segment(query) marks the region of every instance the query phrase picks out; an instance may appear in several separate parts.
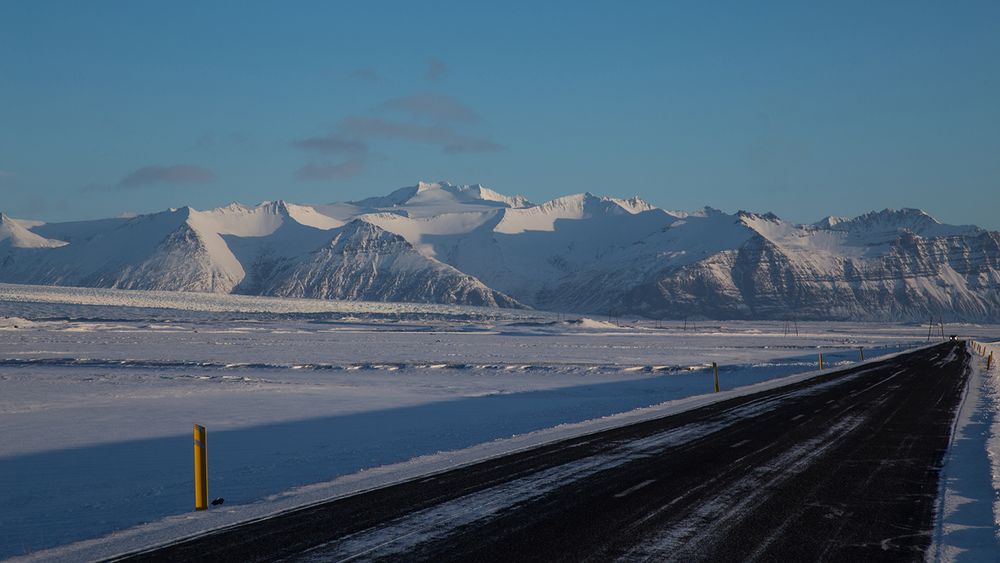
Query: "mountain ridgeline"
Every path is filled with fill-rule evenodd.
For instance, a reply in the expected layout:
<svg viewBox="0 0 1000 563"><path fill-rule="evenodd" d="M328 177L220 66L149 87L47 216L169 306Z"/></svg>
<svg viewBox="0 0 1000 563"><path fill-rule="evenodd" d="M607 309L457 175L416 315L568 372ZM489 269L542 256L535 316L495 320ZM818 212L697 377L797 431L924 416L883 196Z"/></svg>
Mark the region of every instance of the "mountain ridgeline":
<svg viewBox="0 0 1000 563"><path fill-rule="evenodd" d="M665 211L637 198L625 199L578 194L535 205L521 196L506 196L479 185L460 186L428 182L362 201L324 205L297 205L280 201L199 211L188 207L135 217L61 223L19 220L0 213L0 282L29 284L228 293L332 299L426 302L504 307L527 307L590 314L620 314L659 318L795 319L1000 321L1000 233L971 226L945 226L918 209L886 210L851 218L829 217L811 225L790 224L771 214L727 213L709 208L693 212Z"/></svg>

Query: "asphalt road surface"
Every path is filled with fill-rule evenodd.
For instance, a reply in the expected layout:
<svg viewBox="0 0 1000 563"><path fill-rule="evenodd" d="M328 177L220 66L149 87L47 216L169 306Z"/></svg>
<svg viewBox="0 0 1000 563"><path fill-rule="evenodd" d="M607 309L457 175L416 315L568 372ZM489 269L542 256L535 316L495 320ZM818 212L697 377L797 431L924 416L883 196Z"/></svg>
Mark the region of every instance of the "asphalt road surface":
<svg viewBox="0 0 1000 563"><path fill-rule="evenodd" d="M358 561L373 560L428 561L754 561L816 561L921 560L930 543L940 466L966 380L968 357L962 342L949 342L881 362L864 365L671 416L577 438L223 530L129 557L136 560L229 560Z"/></svg>

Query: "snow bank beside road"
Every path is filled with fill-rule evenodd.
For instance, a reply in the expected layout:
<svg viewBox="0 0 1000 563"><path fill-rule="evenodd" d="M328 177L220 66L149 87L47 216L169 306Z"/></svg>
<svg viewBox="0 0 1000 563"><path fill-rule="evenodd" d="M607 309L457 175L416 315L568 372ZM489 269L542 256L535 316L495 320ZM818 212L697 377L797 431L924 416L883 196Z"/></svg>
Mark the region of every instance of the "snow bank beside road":
<svg viewBox="0 0 1000 563"><path fill-rule="evenodd" d="M945 458L940 476L941 482L933 544L927 555L929 561L940 562L995 561L1000 553L1000 421L1000 372L995 364L987 371L985 356L976 350L976 343L972 342L969 350L972 355L967 392L956 418L951 444ZM995 359L1000 358L1000 343L984 344L987 356L992 350Z"/></svg>

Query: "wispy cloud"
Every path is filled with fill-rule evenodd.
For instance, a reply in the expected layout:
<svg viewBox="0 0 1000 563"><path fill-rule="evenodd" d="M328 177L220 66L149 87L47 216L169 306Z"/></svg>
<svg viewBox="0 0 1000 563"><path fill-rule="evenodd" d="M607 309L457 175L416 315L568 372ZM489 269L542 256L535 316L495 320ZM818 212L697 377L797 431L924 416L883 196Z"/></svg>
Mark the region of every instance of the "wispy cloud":
<svg viewBox="0 0 1000 563"><path fill-rule="evenodd" d="M350 71L349 76L354 79L362 82L373 83L377 83L382 81L382 77L375 69L368 67L361 68L358 68Z"/></svg>
<svg viewBox="0 0 1000 563"><path fill-rule="evenodd" d="M425 93L392 98L375 107L371 114L349 116L341 120L328 134L303 138L291 142L292 146L319 160L307 163L295 172L296 179L307 181L326 181L350 178L364 173L368 160L379 153L380 141L395 141L436 147L449 154L498 151L506 148L491 138L476 132L468 126L482 121L479 114L456 98L442 94ZM385 112L395 114L386 118Z"/></svg>
<svg viewBox="0 0 1000 563"><path fill-rule="evenodd" d="M354 116L346 119L341 123L341 129L352 136L363 138L374 138L402 140L441 147L447 153L494 151L502 149L501 145L487 138L472 136L460 133L451 127L443 125L428 125L391 121L379 118Z"/></svg>
<svg viewBox="0 0 1000 563"><path fill-rule="evenodd" d="M310 163L305 165L297 172L296 177L301 180L310 181L325 181L346 179L359 175L364 171L365 163L364 159L352 159L336 164L324 164Z"/></svg>
<svg viewBox="0 0 1000 563"><path fill-rule="evenodd" d="M115 186L122 189L131 189L142 188L160 184L193 184L209 182L215 179L215 174L209 169L193 165L149 165L140 168L123 177Z"/></svg>
<svg viewBox="0 0 1000 563"><path fill-rule="evenodd" d="M325 136L313 137L301 139L293 142L293 146L300 149L322 153L331 154L362 154L368 152L368 146L365 142L354 139L348 139L336 134L330 134Z"/></svg>
<svg viewBox="0 0 1000 563"><path fill-rule="evenodd" d="M428 80L432 82L439 82L450 73L450 69L448 65L439 59L434 58L429 61L427 70L425 75Z"/></svg>
<svg viewBox="0 0 1000 563"><path fill-rule="evenodd" d="M447 95L427 93L394 98L387 101L380 106L383 109L399 112L420 119L426 119L442 123L449 122L462 122L469 123L479 121L480 115L456 98Z"/></svg>
<svg viewBox="0 0 1000 563"><path fill-rule="evenodd" d="M14 177L15 175L14 173L9 171L0 169L0 179Z"/></svg>

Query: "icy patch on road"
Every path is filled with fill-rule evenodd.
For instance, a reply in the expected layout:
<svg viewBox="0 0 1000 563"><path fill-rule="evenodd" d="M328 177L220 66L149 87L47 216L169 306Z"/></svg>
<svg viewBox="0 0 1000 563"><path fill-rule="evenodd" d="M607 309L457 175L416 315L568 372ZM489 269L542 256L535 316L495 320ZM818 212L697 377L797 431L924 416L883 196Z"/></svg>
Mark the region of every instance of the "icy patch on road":
<svg viewBox="0 0 1000 563"><path fill-rule="evenodd" d="M695 559L702 542L709 541L723 533L731 523L739 520L745 513L746 509L778 488L783 483L805 470L813 462L855 429L865 420L863 416L851 415L842 418L822 434L810 439L780 455L720 492L712 501L699 506L682 521L672 524L666 532L652 537L640 543L618 559L624 561L686 560L685 551L691 559ZM781 528L774 530L771 538L764 538L753 554L747 556L747 560L755 560L781 532ZM686 496L695 495L705 489L716 489L721 475L687 492ZM672 499L669 504L648 515L636 525L658 515L661 511L669 509L679 499ZM837 381L841 384L848 379L844 378ZM790 525L793 519L788 519L785 524Z"/></svg>
<svg viewBox="0 0 1000 563"><path fill-rule="evenodd" d="M832 385L838 385L862 375L863 371L830 382L748 403L727 411L714 420L685 425L640 439L627 441L608 452L561 465L417 512L402 517L384 526L363 531L308 551L303 561L345 561L359 558L403 556L422 543L443 538L462 526L489 519L508 508L525 503L592 475L623 465L636 458L656 454L668 448L692 442L774 408L779 403L818 393ZM793 474L798 466L825 450L833 440L823 440L837 432L844 433L860 422L847 417L821 437L809 442L792 455L797 460L788 467L760 469L764 473ZM739 495L747 504L753 496L746 494L759 487L751 485Z"/></svg>

